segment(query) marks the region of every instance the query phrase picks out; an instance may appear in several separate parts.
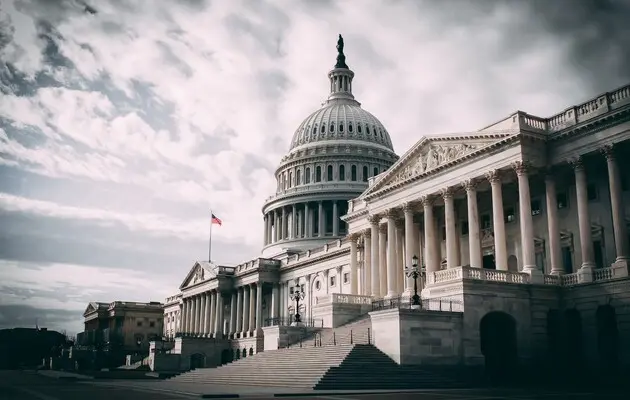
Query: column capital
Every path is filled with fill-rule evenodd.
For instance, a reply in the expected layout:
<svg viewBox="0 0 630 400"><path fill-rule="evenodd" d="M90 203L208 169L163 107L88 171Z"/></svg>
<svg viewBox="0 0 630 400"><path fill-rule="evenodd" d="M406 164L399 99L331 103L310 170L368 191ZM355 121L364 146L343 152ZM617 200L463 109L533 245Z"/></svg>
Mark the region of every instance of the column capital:
<svg viewBox="0 0 630 400"><path fill-rule="evenodd" d="M435 197L431 195L425 195L420 198L421 203L423 207L429 207L433 205L435 200Z"/></svg>
<svg viewBox="0 0 630 400"><path fill-rule="evenodd" d="M399 215L399 213L397 209L395 208L388 208L384 213L385 217L388 219L392 218L397 218Z"/></svg>
<svg viewBox="0 0 630 400"><path fill-rule="evenodd" d="M358 239L359 239L360 234L358 233L353 233L348 235L348 240L352 243L357 244Z"/></svg>
<svg viewBox="0 0 630 400"><path fill-rule="evenodd" d="M452 199L454 194L454 190L453 187L447 187L441 189L440 192L441 195L444 200L451 199Z"/></svg>
<svg viewBox="0 0 630 400"><path fill-rule="evenodd" d="M605 156L607 160L615 160L615 148L613 144L603 145L599 150Z"/></svg>
<svg viewBox="0 0 630 400"><path fill-rule="evenodd" d="M584 169L583 159L582 156L576 156L578 157L573 157L568 159L567 161L572 167L576 172L585 170Z"/></svg>
<svg viewBox="0 0 630 400"><path fill-rule="evenodd" d="M397 218L393 220L397 229L402 229L404 228L405 220L401 218Z"/></svg>
<svg viewBox="0 0 630 400"><path fill-rule="evenodd" d="M467 192L475 191L478 185L478 180L474 178L470 179L468 179L463 182L462 183L461 185L465 190Z"/></svg>
<svg viewBox="0 0 630 400"><path fill-rule="evenodd" d="M496 169L497 170L492 170L485 173L485 176L488 181L492 184L497 184L501 182L501 174L500 170Z"/></svg>
<svg viewBox="0 0 630 400"><path fill-rule="evenodd" d="M379 232L382 233L387 233L387 223L383 223L385 224L380 224L379 227Z"/></svg>
<svg viewBox="0 0 630 400"><path fill-rule="evenodd" d="M371 238L371 230L372 229L368 228L363 231L363 236L366 238Z"/></svg>
<svg viewBox="0 0 630 400"><path fill-rule="evenodd" d="M511 166L515 171L518 176L527 175L531 170L531 165L529 162L520 160L512 163Z"/></svg>
<svg viewBox="0 0 630 400"><path fill-rule="evenodd" d="M381 216L377 214L369 214L367 218L368 222L370 222L370 224L377 224L380 222L381 218Z"/></svg>
<svg viewBox="0 0 630 400"><path fill-rule="evenodd" d="M416 211L417 203L413 202L404 202L402 205L402 209L404 214L408 214L409 213L413 214Z"/></svg>

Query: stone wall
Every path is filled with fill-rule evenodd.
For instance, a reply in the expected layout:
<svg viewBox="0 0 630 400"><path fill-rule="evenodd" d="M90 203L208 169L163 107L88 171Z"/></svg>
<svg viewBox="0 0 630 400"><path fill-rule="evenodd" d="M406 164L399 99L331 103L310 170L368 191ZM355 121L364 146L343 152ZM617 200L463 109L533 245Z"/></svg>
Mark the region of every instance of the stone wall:
<svg viewBox="0 0 630 400"><path fill-rule="evenodd" d="M416 310L408 310L392 309L373 312L370 313L375 346L388 355L395 361L400 364L447 365L460 365L462 361L462 313Z"/></svg>
<svg viewBox="0 0 630 400"><path fill-rule="evenodd" d="M216 367L221 365L222 355L222 351L230 349L230 345L228 340L204 338L198 338L180 337L175 339L175 345L173 353L181 355L181 370L187 370L191 368L191 357L196 354L202 355L205 361L204 367Z"/></svg>
<svg viewBox="0 0 630 400"><path fill-rule="evenodd" d="M358 304L338 303L334 303L330 301L319 303L313 306L313 319L322 319L324 328L335 328L343 325L367 313L371 310L371 304ZM321 297L320 299L325 299L325 297Z"/></svg>

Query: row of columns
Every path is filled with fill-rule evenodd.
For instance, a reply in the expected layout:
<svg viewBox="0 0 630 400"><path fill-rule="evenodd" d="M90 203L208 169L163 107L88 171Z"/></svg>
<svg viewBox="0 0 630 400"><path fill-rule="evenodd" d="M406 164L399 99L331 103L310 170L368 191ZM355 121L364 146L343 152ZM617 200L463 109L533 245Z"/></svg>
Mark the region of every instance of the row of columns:
<svg viewBox="0 0 630 400"><path fill-rule="evenodd" d="M381 214L369 216L370 228L363 232L364 254L364 272L365 282L363 294L378 297L390 297L400 294L403 290L400 282L404 281L404 265L411 265L413 255L423 256L428 273L439 271L441 264L441 254L433 203L439 195L422 196L417 203L405 203L399 208L392 208ZM543 275L535 263L535 249L528 167L526 163L516 162L512 166L516 173L518 184L520 232L523 271L535 277ZM592 279L592 270L595 266L590 217L588 209L587 180L582 158L570 160L575 175L578 219L582 264L581 269L585 280ZM607 159L612 215L616 254L616 263L628 264L628 236L623 207L621 181L617 164L612 147L607 147L602 150ZM495 265L498 270L508 271L508 257L504 216L501 171L493 170L484 175L491 185ZM561 275L564 270L561 259L560 234L558 222L555 182L552 173L545 174L547 214L550 253L551 275ZM461 184L466 192L467 203L470 267L482 268L481 232L477 200L477 186L481 179L470 179ZM461 259L453 196L455 187L444 188L439 194L444 202L444 215L446 235L446 258L447 268L460 267ZM353 295L357 290L357 236L351 236L351 274ZM424 215L424 240L416 240L414 235L419 234L414 222L415 206L418 202ZM412 251L405 251L396 245L402 244L397 231L400 221L400 208L404 216L404 247ZM408 277L405 287L409 291L413 284ZM420 242L424 243L424 251L420 251ZM384 219L385 225L379 224Z"/></svg>
<svg viewBox="0 0 630 400"><path fill-rule="evenodd" d="M326 216L329 211L324 205L324 201L318 201L316 210L312 203L296 204L287 207L283 207L270 211L264 215L264 246L269 245L287 239L291 240L301 238L324 237L327 230ZM332 235L336 237L340 235L340 210L339 201L333 199L331 212L332 214ZM316 236L315 231L316 226L318 227ZM317 218L317 224L315 224L315 218Z"/></svg>

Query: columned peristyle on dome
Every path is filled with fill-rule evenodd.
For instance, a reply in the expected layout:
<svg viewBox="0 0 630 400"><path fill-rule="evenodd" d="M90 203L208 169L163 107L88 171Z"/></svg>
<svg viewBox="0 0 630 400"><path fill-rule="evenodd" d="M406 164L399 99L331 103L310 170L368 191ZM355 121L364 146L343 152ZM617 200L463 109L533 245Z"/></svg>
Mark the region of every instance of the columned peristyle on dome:
<svg viewBox="0 0 630 400"><path fill-rule="evenodd" d="M294 134L288 154L283 157L276 172L277 188L275 195L268 198L263 207L264 225L264 241L263 256L272 257L291 250L300 251L311 249L344 236L347 232L345 223L339 218L347 212L348 201L360 195L367 187L368 178L378 175L391 166L399 158L394 152L390 136L381 122L370 113L364 110L352 94L354 73L346 66L343 39L339 35L337 62L334 69L329 72L330 94L320 109L308 116L300 125Z"/></svg>

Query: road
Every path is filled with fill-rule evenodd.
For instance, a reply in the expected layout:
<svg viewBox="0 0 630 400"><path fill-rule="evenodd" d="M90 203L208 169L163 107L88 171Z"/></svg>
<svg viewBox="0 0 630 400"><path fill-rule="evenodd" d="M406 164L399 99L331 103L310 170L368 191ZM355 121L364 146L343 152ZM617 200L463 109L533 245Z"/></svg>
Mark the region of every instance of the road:
<svg viewBox="0 0 630 400"><path fill-rule="evenodd" d="M40 375L33 371L0 371L0 400L165 400L175 400L199 398L199 394L193 397L189 395L154 391L149 388L164 387L165 382L128 382L71 381L52 378ZM253 394L250 387L249 393L242 393L240 398L273 399L296 400L300 399L323 400L408 400L416 399L427 400L559 400L568 399L585 400L589 399L608 400L627 400L627 392L623 391L616 393L597 393L578 391L566 392L535 389L475 389L429 390L413 393L346 394L334 393L319 393L308 396L290 397L292 396L275 397L270 394ZM204 393L203 385L198 385L197 393ZM240 392L237 387L231 393Z"/></svg>
<svg viewBox="0 0 630 400"><path fill-rule="evenodd" d="M75 381L63 380L42 376L33 371L14 371L0 370L0 400L112 400L179 400L191 397L179 395L146 391L142 391L134 388L124 387L110 387Z"/></svg>

